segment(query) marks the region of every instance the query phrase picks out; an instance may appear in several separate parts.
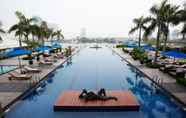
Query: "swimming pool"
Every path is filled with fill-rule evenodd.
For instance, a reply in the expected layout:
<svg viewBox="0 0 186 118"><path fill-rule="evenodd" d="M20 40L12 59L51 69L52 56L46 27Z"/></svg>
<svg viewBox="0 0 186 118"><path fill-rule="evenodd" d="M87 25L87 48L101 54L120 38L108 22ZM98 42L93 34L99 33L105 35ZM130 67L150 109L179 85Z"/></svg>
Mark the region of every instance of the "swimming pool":
<svg viewBox="0 0 186 118"><path fill-rule="evenodd" d="M12 66L0 65L0 75L8 72L13 70L17 68L17 66Z"/></svg>
<svg viewBox="0 0 186 118"><path fill-rule="evenodd" d="M88 118L150 118L184 118L186 113L166 96L161 92L156 93L154 88L151 85L151 81L144 77L144 75L136 70L136 69L127 64L127 62L121 60L121 58L109 49L106 47L97 49L87 48L81 51L72 58L65 63L63 68L60 68L50 75L46 81L46 85L34 92L15 106L11 108L7 114L7 118ZM135 95L140 103L141 107L139 112L53 112L53 106L59 94L64 90L81 90L84 88L91 90L102 88L106 88L108 90L131 90Z"/></svg>

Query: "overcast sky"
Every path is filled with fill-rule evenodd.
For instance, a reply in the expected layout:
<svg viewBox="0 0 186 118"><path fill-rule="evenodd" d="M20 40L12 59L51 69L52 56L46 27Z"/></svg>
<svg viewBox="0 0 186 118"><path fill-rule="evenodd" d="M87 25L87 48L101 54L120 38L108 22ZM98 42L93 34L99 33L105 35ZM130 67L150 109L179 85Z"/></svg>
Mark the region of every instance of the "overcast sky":
<svg viewBox="0 0 186 118"><path fill-rule="evenodd" d="M138 17L142 15L146 16L149 14L148 10L154 3L158 3L162 0L1 0L0 7L0 19L3 23L6 28L13 24L17 22L14 12L18 10L24 13L27 17L38 16L47 21L51 23L58 24L62 29L65 37L70 38L78 36L81 34L82 29L86 29L86 36L91 37L124 37L128 36L129 29L133 26L132 21L133 18ZM169 0L169 2L181 5L184 0Z"/></svg>

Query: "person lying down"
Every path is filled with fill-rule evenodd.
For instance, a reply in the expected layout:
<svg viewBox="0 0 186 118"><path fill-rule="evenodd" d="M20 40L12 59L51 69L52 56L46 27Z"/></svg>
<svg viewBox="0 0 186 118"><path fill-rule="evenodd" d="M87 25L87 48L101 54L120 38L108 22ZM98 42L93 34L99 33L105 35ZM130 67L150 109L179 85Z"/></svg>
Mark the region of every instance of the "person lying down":
<svg viewBox="0 0 186 118"><path fill-rule="evenodd" d="M103 100L104 101L109 100L113 100L117 101L118 100L117 97L111 96L107 96L106 93L105 89L103 88L99 90L97 94L92 91L89 91L89 92L85 89L84 88L79 96L80 99L83 99L88 101L99 100Z"/></svg>

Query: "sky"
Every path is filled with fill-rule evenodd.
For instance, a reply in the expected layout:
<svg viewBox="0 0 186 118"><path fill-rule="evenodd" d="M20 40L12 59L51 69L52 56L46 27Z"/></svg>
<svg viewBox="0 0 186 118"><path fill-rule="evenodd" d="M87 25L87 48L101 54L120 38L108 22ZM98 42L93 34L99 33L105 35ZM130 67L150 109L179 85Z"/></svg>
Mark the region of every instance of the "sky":
<svg viewBox="0 0 186 118"><path fill-rule="evenodd" d="M128 37L128 32L133 25L132 20L137 17L144 16L149 16L149 9L153 4L160 3L161 0L1 0L0 9L0 20L3 24L5 29L8 29L12 25L17 22L16 16L14 14L17 10L22 12L27 17L38 16L50 23L58 25L62 29L63 33L66 38L73 38L84 34L88 37ZM184 0L169 0L169 2L174 4L181 5Z"/></svg>

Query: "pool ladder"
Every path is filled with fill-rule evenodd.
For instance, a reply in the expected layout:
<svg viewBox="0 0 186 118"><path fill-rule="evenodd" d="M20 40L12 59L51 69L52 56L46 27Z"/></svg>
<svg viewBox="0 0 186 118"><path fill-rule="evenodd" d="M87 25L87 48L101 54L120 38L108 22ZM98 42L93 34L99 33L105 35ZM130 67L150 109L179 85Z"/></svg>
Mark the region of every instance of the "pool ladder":
<svg viewBox="0 0 186 118"><path fill-rule="evenodd" d="M161 78L156 75L154 77L153 75L152 81L153 79L154 84L153 82L153 85L156 85L154 83L159 84L157 85L162 86L163 86L163 78Z"/></svg>
<svg viewBox="0 0 186 118"><path fill-rule="evenodd" d="M37 74L33 74L32 78L29 83L29 87L31 87L39 82L41 78L40 79L40 74L39 73Z"/></svg>

